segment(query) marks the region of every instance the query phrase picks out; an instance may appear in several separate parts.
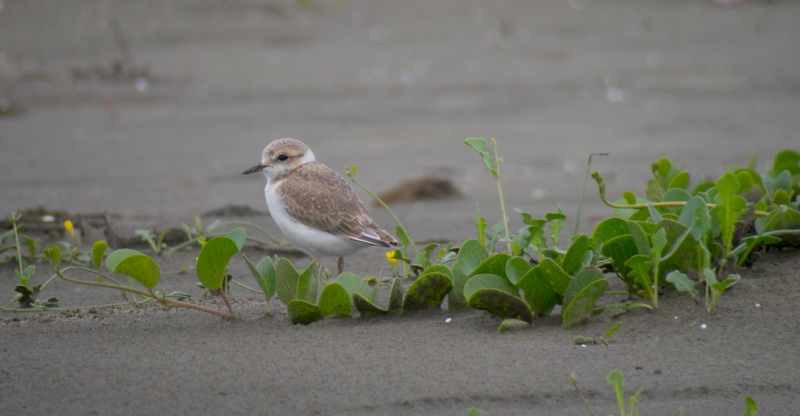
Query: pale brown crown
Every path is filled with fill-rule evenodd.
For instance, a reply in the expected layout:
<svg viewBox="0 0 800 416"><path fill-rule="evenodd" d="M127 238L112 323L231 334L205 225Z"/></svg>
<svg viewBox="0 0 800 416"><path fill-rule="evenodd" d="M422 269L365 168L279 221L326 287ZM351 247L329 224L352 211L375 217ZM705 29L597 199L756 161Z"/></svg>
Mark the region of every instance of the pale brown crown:
<svg viewBox="0 0 800 416"><path fill-rule="evenodd" d="M250 168L242 173L247 174L259 172L263 172L269 181L287 174L297 167L315 160L314 154L306 144L296 139L284 138L272 142L263 150L262 155L261 163Z"/></svg>

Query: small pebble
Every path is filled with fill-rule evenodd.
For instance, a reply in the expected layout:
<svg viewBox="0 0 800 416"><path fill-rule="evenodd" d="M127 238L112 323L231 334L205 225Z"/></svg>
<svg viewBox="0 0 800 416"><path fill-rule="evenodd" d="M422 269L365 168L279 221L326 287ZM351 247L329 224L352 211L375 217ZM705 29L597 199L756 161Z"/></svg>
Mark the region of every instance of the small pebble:
<svg viewBox="0 0 800 416"><path fill-rule="evenodd" d="M700 327L702 329L706 329L707 327L707 325L705 324L701 324Z"/></svg>
<svg viewBox="0 0 800 416"><path fill-rule="evenodd" d="M446 318L445 323L450 323L452 322L452 318Z"/></svg>

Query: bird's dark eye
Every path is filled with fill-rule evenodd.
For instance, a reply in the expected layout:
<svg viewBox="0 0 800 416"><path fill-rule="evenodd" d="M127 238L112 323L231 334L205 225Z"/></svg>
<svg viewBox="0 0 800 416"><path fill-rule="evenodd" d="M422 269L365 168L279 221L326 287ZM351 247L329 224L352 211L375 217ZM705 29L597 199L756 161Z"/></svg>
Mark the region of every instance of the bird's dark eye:
<svg viewBox="0 0 800 416"><path fill-rule="evenodd" d="M277 157L277 160L282 161L286 161L289 157L289 156L285 154L282 154Z"/></svg>

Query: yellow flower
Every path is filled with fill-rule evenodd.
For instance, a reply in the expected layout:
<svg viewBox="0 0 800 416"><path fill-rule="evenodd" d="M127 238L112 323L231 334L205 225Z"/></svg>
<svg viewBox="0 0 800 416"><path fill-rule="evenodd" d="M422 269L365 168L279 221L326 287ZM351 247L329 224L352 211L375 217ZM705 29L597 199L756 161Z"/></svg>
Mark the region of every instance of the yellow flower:
<svg viewBox="0 0 800 416"><path fill-rule="evenodd" d="M74 237L74 227L72 222L68 219L69 220L65 220L63 223L65 229L70 235Z"/></svg>
<svg viewBox="0 0 800 416"><path fill-rule="evenodd" d="M388 261L393 267L396 266L397 260L395 257L397 250L388 252L385 254Z"/></svg>

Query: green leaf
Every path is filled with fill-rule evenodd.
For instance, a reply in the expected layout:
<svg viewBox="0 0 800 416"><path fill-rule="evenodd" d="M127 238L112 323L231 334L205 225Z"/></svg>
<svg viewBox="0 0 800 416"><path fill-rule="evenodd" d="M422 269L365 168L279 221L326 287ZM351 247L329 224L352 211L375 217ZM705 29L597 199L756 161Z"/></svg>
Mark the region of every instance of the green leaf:
<svg viewBox="0 0 800 416"><path fill-rule="evenodd" d="M625 323L621 321L609 328L606 332L604 337L606 341L606 342L610 342L611 336Z"/></svg>
<svg viewBox="0 0 800 416"><path fill-rule="evenodd" d="M463 291L464 285L475 268L488 257L488 253L485 247L475 239L471 239L464 242L458 251L457 259L452 268L453 284L454 287L448 296L448 309L453 310L457 310L467 306L466 298L463 295Z"/></svg>
<svg viewBox="0 0 800 416"><path fill-rule="evenodd" d="M587 266L576 274L565 291L564 298L564 305L567 305L572 302L577 294L593 282L599 280L604 280L603 273L597 268L593 266Z"/></svg>
<svg viewBox="0 0 800 416"><path fill-rule="evenodd" d="M423 275L429 273L441 273L447 275L453 281L453 273L450 268L443 264L435 264L425 269L421 274Z"/></svg>
<svg viewBox="0 0 800 416"><path fill-rule="evenodd" d="M788 194L791 194L791 176L788 170L784 170L779 173L775 179L773 183L773 187L774 191L783 191Z"/></svg>
<svg viewBox="0 0 800 416"><path fill-rule="evenodd" d="M721 293L730 287L738 282L742 278L737 274L731 274L729 277L720 282L715 283L711 285L713 290L717 291Z"/></svg>
<svg viewBox="0 0 800 416"><path fill-rule="evenodd" d="M290 261L284 258L279 258L275 264L277 285L276 284L277 296L283 303L288 305L289 302L298 298L298 283L300 275Z"/></svg>
<svg viewBox="0 0 800 416"><path fill-rule="evenodd" d="M61 252L60 248L56 245L52 245L50 248L43 250L43 253L48 262L50 263L53 270L58 271L60 266L61 256Z"/></svg>
<svg viewBox="0 0 800 416"><path fill-rule="evenodd" d="M630 230L627 221L621 218L611 217L600 222L595 228L593 232L593 239L598 242L604 243L619 236L630 235Z"/></svg>
<svg viewBox="0 0 800 416"><path fill-rule="evenodd" d="M669 219L665 219L658 223L659 230L663 230L668 244L668 250L662 252L659 278L673 270L688 270L692 266L694 256L697 250L697 242L692 235L691 230L682 224L674 220Z"/></svg>
<svg viewBox="0 0 800 416"><path fill-rule="evenodd" d="M653 222L657 222L661 220L662 216L660 212L651 204L653 203L647 203L647 212L650 218L651 218Z"/></svg>
<svg viewBox="0 0 800 416"><path fill-rule="evenodd" d="M93 268L98 269L102 266L102 260L106 250L107 250L108 246L106 242L102 240L98 240L93 244L91 252L91 263Z"/></svg>
<svg viewBox="0 0 800 416"><path fill-rule="evenodd" d="M689 228L694 240L700 242L705 241L706 235L710 233L711 226L710 221L709 212L705 202L700 196L693 196L682 209L678 218L679 223Z"/></svg>
<svg viewBox="0 0 800 416"><path fill-rule="evenodd" d="M773 168L770 172L774 177L781 172L788 171L792 175L800 175L800 154L791 150L783 150L776 155L773 164Z"/></svg>
<svg viewBox="0 0 800 416"><path fill-rule="evenodd" d="M650 251L651 257L655 260L660 260L661 254L666 246L667 242L666 231L662 228L652 235L651 240L652 246Z"/></svg>
<svg viewBox="0 0 800 416"><path fill-rule="evenodd" d="M198 257L196 272L199 279L204 286L208 289L213 290L221 288L225 277L228 263L233 256L239 252L239 248L234 240L226 236L218 236L209 240L203 247Z"/></svg>
<svg viewBox="0 0 800 416"><path fill-rule="evenodd" d="M539 271L535 272L543 276L555 293L562 299L572 279L572 277L565 272L556 262L549 258L541 259L541 263L534 268Z"/></svg>
<svg viewBox="0 0 800 416"><path fill-rule="evenodd" d="M468 300L469 306L478 309L483 309L505 318L516 318L530 322L532 320L530 308L518 297L519 290L513 286L504 278L500 276L492 274L479 274L470 278L466 283L464 287L464 295Z"/></svg>
<svg viewBox="0 0 800 416"><path fill-rule="evenodd" d="M690 179L690 174L686 171L682 171L674 176L670 182L667 189L677 188L682 189L686 189L689 183Z"/></svg>
<svg viewBox="0 0 800 416"><path fill-rule="evenodd" d="M474 408L469 408L467 411L467 416L484 416L484 414L482 410L478 409L473 407Z"/></svg>
<svg viewBox="0 0 800 416"><path fill-rule="evenodd" d="M430 258L431 254L436 247L438 247L438 243L429 243L422 252L418 251L415 256L415 263L420 266L424 268L428 267L430 264Z"/></svg>
<svg viewBox="0 0 800 416"><path fill-rule="evenodd" d="M488 225L486 220L484 217L478 216L475 223L476 233L478 238L478 242L485 247L486 243L485 236L485 232Z"/></svg>
<svg viewBox="0 0 800 416"><path fill-rule="evenodd" d="M532 267L528 261L521 257L517 256L510 258L507 263L505 267L505 271L507 279L513 284L517 284L521 277L527 273Z"/></svg>
<svg viewBox="0 0 800 416"><path fill-rule="evenodd" d="M36 257L36 240L31 238L27 236L23 236L23 238L28 249L28 252L31 259L35 259Z"/></svg>
<svg viewBox="0 0 800 416"><path fill-rule="evenodd" d="M647 255L649 256L650 252L650 245L648 237L641 225L641 223L634 221L628 221L628 227L631 235L636 246L637 252L638 254Z"/></svg>
<svg viewBox="0 0 800 416"><path fill-rule="evenodd" d="M487 146L487 142L485 138L469 138L465 140L465 144L477 151L482 158L487 169L496 177L495 168L495 162L493 157L487 152L485 150Z"/></svg>
<svg viewBox="0 0 800 416"><path fill-rule="evenodd" d="M615 393L618 405L620 409L620 414L624 415L625 414L624 410L625 406L624 399L623 380L623 376L619 370L615 369L607 377L607 382L612 388Z"/></svg>
<svg viewBox="0 0 800 416"><path fill-rule="evenodd" d="M124 274L138 281L149 290L155 287L159 280L160 272L160 267L157 262L148 256L131 249L122 249L112 252L106 259L106 268L113 273Z"/></svg>
<svg viewBox="0 0 800 416"><path fill-rule="evenodd" d="M666 192L662 200L662 201L667 202L687 202L692 197L685 189L672 188ZM680 207L670 207L668 211L673 212L679 211Z"/></svg>
<svg viewBox="0 0 800 416"><path fill-rule="evenodd" d="M625 265L629 258L639 254L633 237L630 234L617 237L605 242L601 248L601 253L611 259L615 271L621 276L628 287L634 292L638 292L638 284L632 279L628 277L631 269Z"/></svg>
<svg viewBox="0 0 800 416"><path fill-rule="evenodd" d="M492 274L506 278L505 267L511 257L508 253L497 253L490 256L482 262L472 271L471 275L484 274Z"/></svg>
<svg viewBox="0 0 800 416"><path fill-rule="evenodd" d="M343 286L347 293L352 297L359 294L367 300L374 304L376 300L377 292L373 290L367 282L360 276L350 272L344 272L337 277L336 282Z"/></svg>
<svg viewBox="0 0 800 416"><path fill-rule="evenodd" d="M506 319L502 321L497 330L498 333L521 330L529 328L531 325L531 323L523 320L516 319L510 318L512 319Z"/></svg>
<svg viewBox="0 0 800 416"><path fill-rule="evenodd" d="M356 293L352 296L353 304L362 316L370 316L378 314L386 314L388 311L379 307L374 303L360 294L361 293Z"/></svg>
<svg viewBox="0 0 800 416"><path fill-rule="evenodd" d="M746 408L742 415L743 416L757 416L757 405L755 401L752 397L748 396L746 396L744 400Z"/></svg>
<svg viewBox="0 0 800 416"><path fill-rule="evenodd" d="M322 291L319 302L319 309L322 314L325 315L350 316L352 305L351 298L343 286L335 282L325 286Z"/></svg>
<svg viewBox="0 0 800 416"><path fill-rule="evenodd" d="M715 208L717 217L720 222L720 228L722 236L723 245L726 251L726 258L731 248L733 235L735 231L735 224L746 211L746 201L741 197L736 194L739 188L739 184L734 175L729 172L716 181L716 188L719 193L716 198L718 206Z"/></svg>
<svg viewBox="0 0 800 416"><path fill-rule="evenodd" d="M739 184L739 190L736 192L741 195L753 188L754 182L753 176L747 171L740 171L735 174L736 179Z"/></svg>
<svg viewBox="0 0 800 416"><path fill-rule="evenodd" d="M514 296L518 296L519 290L508 282L508 280L500 276L492 274L479 274L471 277L466 283L464 287L464 295L468 300L477 290L488 289L493 289L505 292Z"/></svg>
<svg viewBox="0 0 800 416"><path fill-rule="evenodd" d="M628 276L633 278L643 287L649 299L653 299L653 289L652 280L650 274L653 264L649 256L640 254L632 257L626 261L625 266L631 269Z"/></svg>
<svg viewBox="0 0 800 416"><path fill-rule="evenodd" d="M293 323L307 325L323 318L324 316L317 305L302 300L294 299L287 303L287 311Z"/></svg>
<svg viewBox="0 0 800 416"><path fill-rule="evenodd" d="M584 261L586 257L586 253L589 249L589 238L585 235L580 235L575 238L565 254L561 264L561 267L566 274L573 277L584 265Z"/></svg>
<svg viewBox="0 0 800 416"><path fill-rule="evenodd" d="M768 231L794 229L800 228L800 212L786 206L781 206L770 212L769 216L765 218L760 218L756 220L756 231L760 234Z"/></svg>
<svg viewBox="0 0 800 416"><path fill-rule="evenodd" d="M632 192L631 191L627 191L623 193L623 199L628 205L632 205L637 203L637 199L636 195Z"/></svg>
<svg viewBox="0 0 800 416"><path fill-rule="evenodd" d="M404 294L403 291L403 286L402 282L400 278L394 278L392 282L387 309L387 313L397 313L402 311Z"/></svg>
<svg viewBox="0 0 800 416"><path fill-rule="evenodd" d="M451 278L444 273L434 272L428 272L420 276L407 290L403 304L403 311L417 310L427 308L439 308L445 296L452 290L453 286Z"/></svg>
<svg viewBox="0 0 800 416"><path fill-rule="evenodd" d="M772 198L774 204L779 205L786 205L790 203L791 199L790 194L783 190L778 190L773 193Z"/></svg>
<svg viewBox="0 0 800 416"><path fill-rule="evenodd" d="M553 289L545 275L548 266L543 266L540 264L531 269L517 281L516 285L522 292L525 300L534 312L540 315L546 315L550 313L554 307L559 301L559 297ZM552 264L556 264L553 261L548 259ZM566 282L564 289L568 284Z"/></svg>
<svg viewBox="0 0 800 416"><path fill-rule="evenodd" d="M395 230L395 235L397 236L399 244L404 247L407 247L411 245L411 239L404 228L398 225Z"/></svg>
<svg viewBox="0 0 800 416"><path fill-rule="evenodd" d="M30 264L26 266L22 273L24 282L25 286L26 285L31 281L35 274L35 265Z"/></svg>
<svg viewBox="0 0 800 416"><path fill-rule="evenodd" d="M666 275L666 281L673 284L679 292L689 293L695 302L699 302L699 294L695 286L695 282L690 279L686 274L678 270L675 270Z"/></svg>
<svg viewBox="0 0 800 416"><path fill-rule="evenodd" d="M469 239L463 243L459 250L457 260L461 267L461 271L466 274L469 275L473 274L473 270L487 258L488 258L488 253L484 247L480 243L473 239Z"/></svg>
<svg viewBox="0 0 800 416"><path fill-rule="evenodd" d="M246 240L246 233L244 229L240 227L237 227L228 232L226 235L229 238L234 242L238 250L241 250Z"/></svg>
<svg viewBox="0 0 800 416"><path fill-rule="evenodd" d="M266 299L269 300L275 294L277 287L276 269L272 260L269 256L265 256L259 261L258 265L254 265L247 256L243 256L250 271L262 290Z"/></svg>
<svg viewBox="0 0 800 416"><path fill-rule="evenodd" d="M505 291L493 288L483 288L472 292L468 299L469 305L473 308L485 310L504 318L514 318L528 322L532 322L532 315L530 310L526 304L520 298ZM490 275L477 275L480 276L492 276Z"/></svg>
<svg viewBox="0 0 800 416"><path fill-rule="evenodd" d="M577 273L570 283L566 290L564 297L564 303L565 307L562 313L562 326L566 329L586 322L590 317L594 315L595 303L597 299L606 289L608 285L601 271L595 267L589 266Z"/></svg>
<svg viewBox="0 0 800 416"><path fill-rule="evenodd" d="M314 275L314 271L316 267L316 259L309 264L307 268L303 270L298 278L298 284L297 293L298 299L305 300L313 304L317 301L318 288L319 286L318 282Z"/></svg>

